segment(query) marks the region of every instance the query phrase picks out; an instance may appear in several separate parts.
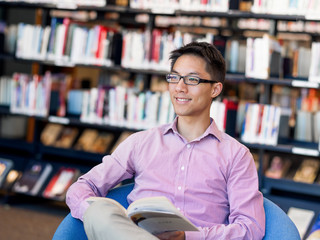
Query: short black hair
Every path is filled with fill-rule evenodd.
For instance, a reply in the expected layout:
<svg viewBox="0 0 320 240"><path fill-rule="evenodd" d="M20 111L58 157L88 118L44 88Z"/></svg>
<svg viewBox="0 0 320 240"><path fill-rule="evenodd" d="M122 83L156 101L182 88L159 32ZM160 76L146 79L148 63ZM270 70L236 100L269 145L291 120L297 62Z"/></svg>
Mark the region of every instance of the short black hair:
<svg viewBox="0 0 320 240"><path fill-rule="evenodd" d="M185 55L192 55L200 57L205 60L206 64L206 69L212 78L212 79L222 83L224 83L226 71L226 66L225 61L222 55L218 49L212 44L205 42L192 42L188 44L177 49L172 51L170 55L171 65L171 71L175 63L180 56Z"/></svg>

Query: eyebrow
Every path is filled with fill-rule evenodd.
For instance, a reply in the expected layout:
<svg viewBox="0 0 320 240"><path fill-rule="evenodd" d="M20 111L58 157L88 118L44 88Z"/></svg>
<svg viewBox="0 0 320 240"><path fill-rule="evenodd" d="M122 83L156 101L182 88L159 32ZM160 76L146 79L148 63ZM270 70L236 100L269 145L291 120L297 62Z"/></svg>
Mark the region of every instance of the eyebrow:
<svg viewBox="0 0 320 240"><path fill-rule="evenodd" d="M191 72L189 73L185 76L191 75L195 75L199 76L200 74L196 72ZM173 69L173 70L170 72L179 74L179 72L178 72Z"/></svg>

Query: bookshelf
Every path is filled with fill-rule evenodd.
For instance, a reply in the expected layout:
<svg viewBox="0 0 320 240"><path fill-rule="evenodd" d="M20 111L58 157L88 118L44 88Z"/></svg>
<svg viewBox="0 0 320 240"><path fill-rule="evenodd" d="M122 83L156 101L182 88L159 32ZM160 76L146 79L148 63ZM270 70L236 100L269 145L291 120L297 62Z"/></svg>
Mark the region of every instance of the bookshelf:
<svg viewBox="0 0 320 240"><path fill-rule="evenodd" d="M180 30L184 34L186 27L196 32L196 36L204 37L204 32L213 32L217 44L223 42L221 39L227 39L234 35L242 39L249 30L255 31L259 37L268 32L273 34L284 33L287 31L279 29L279 23L283 21L308 23L313 22L319 25L319 19L310 15L295 13L288 15L271 12L246 12L237 10L219 11L188 11L184 9L176 9L172 11L157 11L153 8L143 9L112 5L100 6L79 6L75 8L65 5L59 6L52 4L44 4L20 2L10 2L0 1L0 8L19 9L26 9L31 12L29 15L37 16L36 21L32 20L24 21L33 24L38 23L43 27L51 25L53 11L63 11L62 19L82 12L85 19L81 24L92 26L107 25L126 31L131 31L135 34L140 31L150 31L150 37L154 29L162 31L166 30L170 33ZM19 115L34 119L35 127L29 129L28 141L24 140L14 140L0 139L0 147L11 149L10 154L15 155L15 150L27 151L29 159L37 159L43 161L56 162L57 166L63 165L80 167L83 172L99 162L104 154L99 154L69 149L62 149L43 145L40 140L41 133L47 123L56 123L65 126L72 126L82 130L89 128L113 133L116 139L125 131L136 131L142 129L138 126L131 127L122 125L114 125L103 123L85 122L81 121L79 116L68 116L58 117L52 112L46 117L34 117L10 112L9 107L0 107L1 116L12 115ZM111 64L99 64L84 62L59 61L59 59L21 58L12 53L0 53L0 62L12 64L17 63L22 66L29 66L24 71L28 73L44 75L47 70L54 72L67 72L74 75L77 68L84 68L88 71L123 72L133 76L140 74L145 76L143 91L150 87L152 76L162 77L167 71L150 62L145 66L126 65L117 63ZM244 143L251 149L258 152L260 165L259 173L262 192L268 196L274 191L287 191L295 195L305 195L313 201L313 198L319 198L319 188L318 183L309 184L297 182L287 179L273 179L265 177L262 166L266 164L264 156L268 154L281 154L301 158L301 162L304 157L319 158L319 146L315 143L305 143L297 141L280 141L275 146L269 145ZM274 85L297 89L320 89L319 82L310 82L307 77L276 77L272 76L265 79L261 79L253 77L247 77L243 72L227 73L226 84L233 86L244 84L254 85L258 93L257 102L270 105L270 100L273 94L272 90ZM250 29L248 23L246 28L239 27L238 22L244 19L263 19L271 22L264 29ZM175 24L168 23L164 26L157 26L157 17L170 18L179 18L184 19L199 18L193 21L182 22ZM319 41L320 33L300 30L302 31L292 31L293 34L305 34L310 41ZM205 26L202 21L206 18L216 18L225 23L218 26ZM11 18L4 13L3 20ZM112 14L116 14L114 18L106 17ZM1 76L8 73L3 69ZM97 81L92 87L97 87ZM220 40L219 36L223 36Z"/></svg>

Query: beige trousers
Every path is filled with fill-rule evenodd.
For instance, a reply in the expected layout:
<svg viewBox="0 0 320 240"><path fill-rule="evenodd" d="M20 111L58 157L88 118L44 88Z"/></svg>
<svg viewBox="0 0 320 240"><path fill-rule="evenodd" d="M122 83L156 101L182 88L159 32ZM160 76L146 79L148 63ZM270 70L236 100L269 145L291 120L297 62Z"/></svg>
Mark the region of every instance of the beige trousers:
<svg viewBox="0 0 320 240"><path fill-rule="evenodd" d="M130 220L123 212L118 206L108 202L101 201L97 201L92 203L86 211L83 218L84 228L86 233L89 240L157 240L158 238L143 229L139 227Z"/></svg>

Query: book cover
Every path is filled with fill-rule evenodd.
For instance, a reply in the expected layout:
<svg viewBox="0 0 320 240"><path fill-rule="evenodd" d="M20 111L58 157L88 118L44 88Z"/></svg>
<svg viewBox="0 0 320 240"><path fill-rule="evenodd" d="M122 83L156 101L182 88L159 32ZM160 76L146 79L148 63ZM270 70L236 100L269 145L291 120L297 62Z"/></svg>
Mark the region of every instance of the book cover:
<svg viewBox="0 0 320 240"><path fill-rule="evenodd" d="M85 129L76 143L74 147L75 150L84 151L90 151L91 148L93 144L96 140L99 134L98 130L92 129Z"/></svg>
<svg viewBox="0 0 320 240"><path fill-rule="evenodd" d="M308 240L320 240L320 214L319 214L315 222L312 226L309 234L307 238L305 239Z"/></svg>
<svg viewBox="0 0 320 240"><path fill-rule="evenodd" d="M2 186L6 178L9 171L11 170L14 165L13 161L12 161L8 159L6 159L0 158L0 187Z"/></svg>
<svg viewBox="0 0 320 240"><path fill-rule="evenodd" d="M162 233L168 231L199 231L197 227L190 222L166 197L152 197L140 199L135 201L129 205L128 209L126 209L120 205L117 201L109 198L99 197L91 197L86 200L91 204L95 201L106 201L116 205L120 207L131 220L140 227L153 234L157 234Z"/></svg>
<svg viewBox="0 0 320 240"><path fill-rule="evenodd" d="M18 170L11 169L4 180L1 187L2 189L9 190L13 187L14 183L21 177L22 173L21 171L16 171Z"/></svg>
<svg viewBox="0 0 320 240"><path fill-rule="evenodd" d="M47 179L52 170L52 165L49 163L35 161L31 161L26 168L21 177L13 186L13 190L16 192L22 193L29 194L34 196L38 194L40 190L44 183Z"/></svg>
<svg viewBox="0 0 320 240"><path fill-rule="evenodd" d="M305 235L310 224L314 216L314 211L306 209L298 208L294 207L290 207L287 213L287 214L296 226L299 232L301 239L304 239Z"/></svg>
<svg viewBox="0 0 320 240"><path fill-rule="evenodd" d="M62 132L63 126L58 124L52 123L48 123L43 130L41 134L40 139L43 145L49 146L54 144L59 136L60 136L61 132Z"/></svg>
<svg viewBox="0 0 320 240"><path fill-rule="evenodd" d="M61 167L55 175L51 178L42 195L46 198L63 201L65 197L66 192L69 187L76 179L79 176L80 172L79 170L75 168L71 168Z"/></svg>
<svg viewBox="0 0 320 240"><path fill-rule="evenodd" d="M78 135L78 129L74 127L64 127L59 138L58 138L54 144L55 147L66 148L70 148L73 144L75 140Z"/></svg>
<svg viewBox="0 0 320 240"><path fill-rule="evenodd" d="M266 170L265 174L267 177L279 179L284 177L288 171L289 167L290 167L291 163L289 159L284 159L278 156L274 156L271 161L270 167Z"/></svg>
<svg viewBox="0 0 320 240"><path fill-rule="evenodd" d="M106 153L110 146L112 141L113 141L114 137L114 135L110 133L100 133L96 140L94 142L90 150L93 152L99 153L102 154Z"/></svg>
<svg viewBox="0 0 320 240"><path fill-rule="evenodd" d="M293 180L295 181L308 183L312 184L315 180L320 166L320 162L316 159L305 159L301 164L295 174Z"/></svg>

